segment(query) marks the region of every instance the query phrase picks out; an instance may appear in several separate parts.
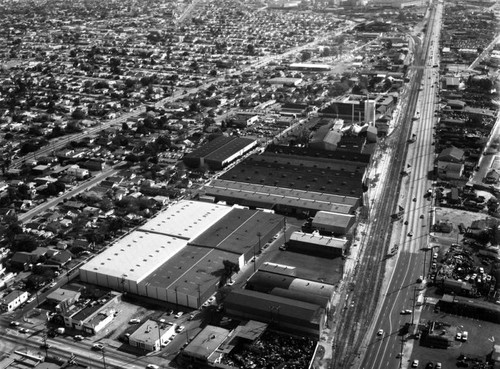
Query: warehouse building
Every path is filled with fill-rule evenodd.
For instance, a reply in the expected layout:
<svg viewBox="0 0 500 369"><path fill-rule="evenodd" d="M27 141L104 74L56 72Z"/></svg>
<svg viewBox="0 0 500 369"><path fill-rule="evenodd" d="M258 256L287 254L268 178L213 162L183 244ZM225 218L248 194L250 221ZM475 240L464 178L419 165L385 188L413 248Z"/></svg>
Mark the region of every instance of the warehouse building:
<svg viewBox="0 0 500 369"><path fill-rule="evenodd" d="M224 201L228 204L237 204L254 208L272 209L276 212L297 216L312 216L321 210L346 214L353 214L362 203L363 192L367 187L367 178L366 169L370 160L370 156L362 153L343 152L309 149L290 149L285 147L271 146L263 155L253 155L243 161L204 187L205 194L214 198L216 202Z"/></svg>
<svg viewBox="0 0 500 369"><path fill-rule="evenodd" d="M312 221L312 227L318 230L321 234L336 235L344 235L348 233L354 224L356 219L354 215L345 214L326 211L317 212Z"/></svg>
<svg viewBox="0 0 500 369"><path fill-rule="evenodd" d="M277 212L293 215L313 215L317 212L322 210L346 214L353 214L360 205L361 199L356 197L344 196L294 189L231 181L215 180L204 187L205 194L214 197L216 202L223 201L229 205L236 204L253 208L271 209Z"/></svg>
<svg viewBox="0 0 500 369"><path fill-rule="evenodd" d="M197 308L217 290L225 260L231 261L241 268L251 260L260 247L283 227L283 218L278 215L245 209L237 209L205 202L181 201L154 217L139 229L126 236L81 267L80 274L82 281L120 291L134 294L193 308Z"/></svg>
<svg viewBox="0 0 500 369"><path fill-rule="evenodd" d="M256 320L267 323L282 331L290 332L301 335L312 337L318 339L321 330L326 321L325 309L316 304L310 303L250 290L233 290L227 296L224 302L225 312L230 316L240 319L249 319Z"/></svg>
<svg viewBox="0 0 500 369"><path fill-rule="evenodd" d="M334 285L317 281L301 278L285 273L279 273L280 269L274 271L273 263L265 263L271 268L266 268L260 269L255 273L251 277L248 281L245 288L251 290L265 293L271 295L285 297L294 300L316 304L325 309L327 313L330 309L330 300L334 292ZM288 266L280 266L287 268Z"/></svg>
<svg viewBox="0 0 500 369"><path fill-rule="evenodd" d="M196 150L184 156L183 161L188 167L201 167L206 165L215 170L221 169L257 146L257 141L245 138L241 138L234 136L219 136Z"/></svg>
<svg viewBox="0 0 500 369"><path fill-rule="evenodd" d="M300 232L293 232L288 242L287 250L302 253L309 254L331 258L341 257L347 249L347 245L348 241L345 239L323 236L315 234Z"/></svg>

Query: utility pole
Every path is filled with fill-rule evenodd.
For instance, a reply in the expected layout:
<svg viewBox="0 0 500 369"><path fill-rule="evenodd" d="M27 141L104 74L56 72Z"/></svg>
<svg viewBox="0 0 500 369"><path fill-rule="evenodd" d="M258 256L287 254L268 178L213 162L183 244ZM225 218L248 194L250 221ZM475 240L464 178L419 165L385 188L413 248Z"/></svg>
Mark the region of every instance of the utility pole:
<svg viewBox="0 0 500 369"><path fill-rule="evenodd" d="M401 343L400 356L399 368L402 368L403 356L404 347L405 339L406 334L403 334L401 339Z"/></svg>
<svg viewBox="0 0 500 369"><path fill-rule="evenodd" d="M427 249L428 248L424 249L424 256L423 271L422 277L424 280L426 276L425 273L426 267L425 269L426 263L426 259Z"/></svg>
<svg viewBox="0 0 500 369"><path fill-rule="evenodd" d="M284 222L283 232L284 234L284 243L285 245L287 241L286 238L286 217L283 218Z"/></svg>
<svg viewBox="0 0 500 369"><path fill-rule="evenodd" d="M103 357L102 355L103 363L103 369L106 369L105 353L105 348L102 349L102 353Z"/></svg>
<svg viewBox="0 0 500 369"><path fill-rule="evenodd" d="M162 342L161 339L161 322L159 321L157 321L158 332L159 344L159 352L161 349Z"/></svg>

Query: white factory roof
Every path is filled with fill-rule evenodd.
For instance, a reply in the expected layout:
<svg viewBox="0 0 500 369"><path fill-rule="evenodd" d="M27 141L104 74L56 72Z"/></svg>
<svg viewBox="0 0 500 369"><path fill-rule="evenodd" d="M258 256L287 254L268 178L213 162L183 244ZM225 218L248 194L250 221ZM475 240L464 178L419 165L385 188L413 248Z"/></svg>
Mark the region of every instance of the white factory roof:
<svg viewBox="0 0 500 369"><path fill-rule="evenodd" d="M150 232L138 231L134 231L120 240L85 264L81 269L94 273L104 274L111 277L124 278L135 282L139 282L167 261L180 250L186 246L187 240L180 238Z"/></svg>
<svg viewBox="0 0 500 369"><path fill-rule="evenodd" d="M187 240L193 239L205 231L233 209L231 207L205 202L183 200L170 206L169 208L155 216L139 229L143 231L148 231L178 237Z"/></svg>

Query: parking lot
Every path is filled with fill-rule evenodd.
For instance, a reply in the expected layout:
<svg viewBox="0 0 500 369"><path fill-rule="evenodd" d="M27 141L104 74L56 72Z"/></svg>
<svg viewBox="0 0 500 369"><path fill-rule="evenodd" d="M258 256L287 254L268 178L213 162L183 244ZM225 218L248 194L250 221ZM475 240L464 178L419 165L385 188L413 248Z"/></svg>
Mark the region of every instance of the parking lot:
<svg viewBox="0 0 500 369"><path fill-rule="evenodd" d="M410 363L414 359L418 359L420 363L419 367L425 368L428 362L441 362L443 368L457 368L457 358L461 355L472 358L478 358L484 360L488 354L492 352L493 344L500 340L498 325L488 322L470 318L441 313L434 312L434 305L430 304L426 304L423 308L420 322L436 321L445 323L447 331L454 333L468 331L468 338L466 342L454 340L451 346L447 349L432 348L419 345L418 343L414 345Z"/></svg>

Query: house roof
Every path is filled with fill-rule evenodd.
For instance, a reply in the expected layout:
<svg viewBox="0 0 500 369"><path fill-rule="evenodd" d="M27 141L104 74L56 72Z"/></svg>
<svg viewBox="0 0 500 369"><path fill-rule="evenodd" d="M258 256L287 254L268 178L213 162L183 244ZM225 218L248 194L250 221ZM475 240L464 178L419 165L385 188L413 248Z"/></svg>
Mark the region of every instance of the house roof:
<svg viewBox="0 0 500 369"><path fill-rule="evenodd" d="M443 150L439 155L438 157L438 161L453 162L460 162L463 160L464 156L464 150L452 146Z"/></svg>

